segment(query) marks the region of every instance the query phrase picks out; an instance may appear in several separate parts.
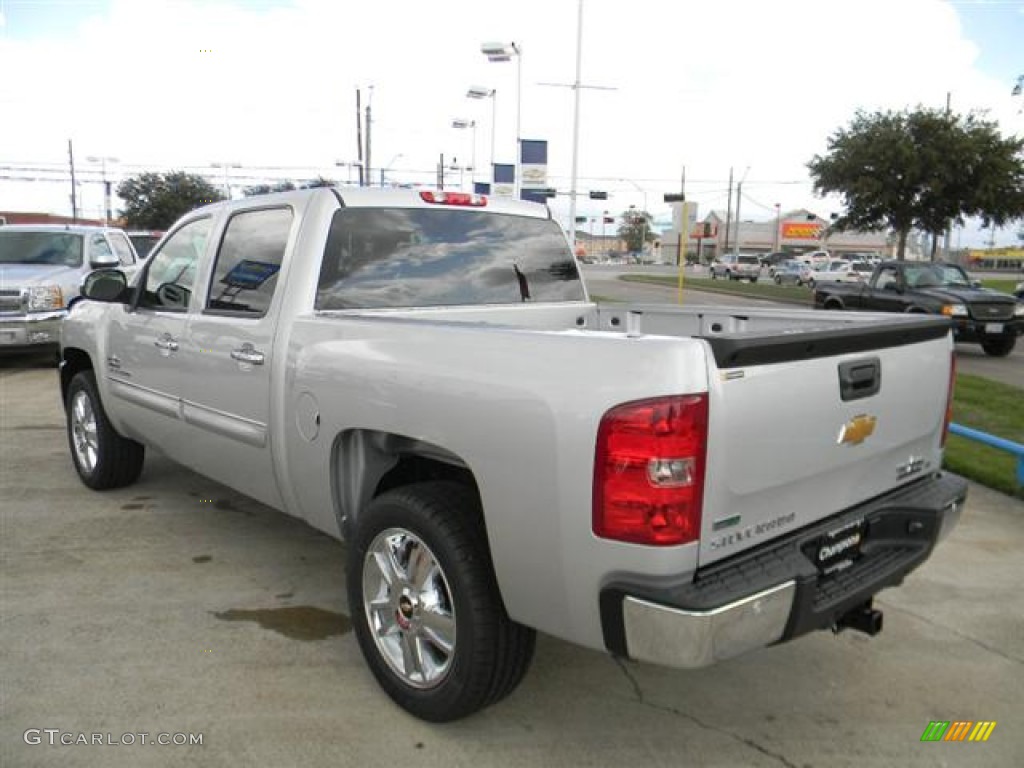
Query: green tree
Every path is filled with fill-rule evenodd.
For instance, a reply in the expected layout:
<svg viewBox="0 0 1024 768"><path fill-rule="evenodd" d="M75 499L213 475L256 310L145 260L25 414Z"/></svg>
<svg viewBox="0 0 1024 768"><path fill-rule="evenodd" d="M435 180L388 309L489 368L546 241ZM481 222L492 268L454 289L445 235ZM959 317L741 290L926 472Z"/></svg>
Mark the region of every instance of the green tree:
<svg viewBox="0 0 1024 768"><path fill-rule="evenodd" d="M163 173L148 172L127 178L118 185L117 194L125 203L122 213L128 227L143 229L167 229L181 216L197 207L225 199L220 191L201 176L180 171Z"/></svg>
<svg viewBox="0 0 1024 768"><path fill-rule="evenodd" d="M904 259L909 232L915 227L936 237L952 223L963 224L965 217L980 217L984 226L1001 225L1024 216L1024 139L1002 138L995 124L973 115L964 116L918 107L915 111L858 113L848 125L829 136L826 155L815 155L808 165L816 194L836 193L844 199L845 211L833 224L835 231L891 228L898 238L897 258Z"/></svg>
<svg viewBox="0 0 1024 768"><path fill-rule="evenodd" d="M296 189L295 183L288 181L282 181L274 184L261 184L244 187L242 191L244 196L248 197L279 192L292 191Z"/></svg>
<svg viewBox="0 0 1024 768"><path fill-rule="evenodd" d="M642 252L644 244L655 240L655 234L652 230L652 215L646 211L642 211L631 208L621 214L621 222L618 229L618 235L624 242L629 252Z"/></svg>

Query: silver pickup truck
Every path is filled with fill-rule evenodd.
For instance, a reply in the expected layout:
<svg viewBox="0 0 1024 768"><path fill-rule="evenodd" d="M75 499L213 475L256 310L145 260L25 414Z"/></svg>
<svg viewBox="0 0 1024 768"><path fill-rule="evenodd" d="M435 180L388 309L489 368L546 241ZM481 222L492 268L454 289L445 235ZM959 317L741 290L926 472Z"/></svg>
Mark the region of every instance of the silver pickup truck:
<svg viewBox="0 0 1024 768"><path fill-rule="evenodd" d="M83 483L96 490L128 485L142 472L145 446L346 541L348 606L362 651L378 682L399 705L427 721L455 720L499 700L519 684L533 655L535 630L624 657L676 667L701 667L817 629L881 630L871 598L921 564L958 521L966 483L940 470L953 378L952 340L944 318L787 310L598 305L590 301L565 238L546 206L436 191L319 189L248 198L195 210L176 223L131 283L116 269L91 274L63 329L61 379L71 456Z"/></svg>
<svg viewBox="0 0 1024 768"><path fill-rule="evenodd" d="M68 306L77 296L84 277L93 269L119 267L129 275L135 274L137 256L134 247L121 229L83 225L22 224L0 226L0 353L58 347L60 327Z"/></svg>

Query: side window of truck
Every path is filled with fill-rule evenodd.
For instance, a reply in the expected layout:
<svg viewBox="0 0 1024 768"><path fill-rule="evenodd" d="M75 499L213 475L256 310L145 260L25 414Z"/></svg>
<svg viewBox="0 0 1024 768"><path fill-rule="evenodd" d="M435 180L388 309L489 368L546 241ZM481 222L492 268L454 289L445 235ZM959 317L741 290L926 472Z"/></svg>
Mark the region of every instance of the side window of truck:
<svg viewBox="0 0 1024 768"><path fill-rule="evenodd" d="M884 269L879 274L876 283L876 288L879 290L894 290L897 286L897 278L895 270L891 269Z"/></svg>
<svg viewBox="0 0 1024 768"><path fill-rule="evenodd" d="M182 312L186 311L191 298L198 262L205 250L211 227L211 219L205 218L190 222L179 229L166 241L161 249L150 259L138 306L142 308Z"/></svg>
<svg viewBox="0 0 1024 768"><path fill-rule="evenodd" d="M293 213L289 207L246 211L233 215L228 222L218 250L205 310L214 313L225 313L255 318L263 317L270 307L293 221Z"/></svg>
<svg viewBox="0 0 1024 768"><path fill-rule="evenodd" d="M89 259L93 260L100 256L112 256L114 255L109 245L103 235L94 235L91 239L89 248L90 248Z"/></svg>
<svg viewBox="0 0 1024 768"><path fill-rule="evenodd" d="M108 235L111 244L122 266L129 267L134 266L135 262L135 257L131 246L126 236L117 232L110 232Z"/></svg>

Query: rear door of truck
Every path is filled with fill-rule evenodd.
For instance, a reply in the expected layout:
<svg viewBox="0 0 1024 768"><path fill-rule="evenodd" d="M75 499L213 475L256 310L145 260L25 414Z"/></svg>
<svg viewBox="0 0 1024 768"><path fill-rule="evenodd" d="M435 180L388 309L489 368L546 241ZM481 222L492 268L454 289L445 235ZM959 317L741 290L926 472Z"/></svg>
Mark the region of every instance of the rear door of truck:
<svg viewBox="0 0 1024 768"><path fill-rule="evenodd" d="M742 334L708 339L714 358L709 380L709 433L700 558L702 566L720 560L821 520L939 469L952 365L952 344L946 320L938 318L901 316L891 322L858 322L855 326L770 335Z"/></svg>

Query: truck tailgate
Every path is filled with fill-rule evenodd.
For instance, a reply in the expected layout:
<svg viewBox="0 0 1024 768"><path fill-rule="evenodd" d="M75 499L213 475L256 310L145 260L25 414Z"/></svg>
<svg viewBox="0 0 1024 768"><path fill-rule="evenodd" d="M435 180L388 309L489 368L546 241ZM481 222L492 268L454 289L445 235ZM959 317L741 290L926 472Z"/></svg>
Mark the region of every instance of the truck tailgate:
<svg viewBox="0 0 1024 768"><path fill-rule="evenodd" d="M942 327L921 323L910 335L868 331L843 341L778 339L763 346L710 339L717 363L710 376L709 435L700 552L700 565L707 565L796 530L939 469L941 462L941 443L952 362L952 342Z"/></svg>

